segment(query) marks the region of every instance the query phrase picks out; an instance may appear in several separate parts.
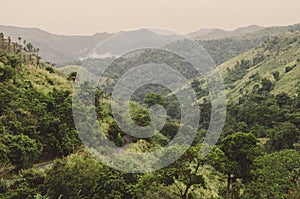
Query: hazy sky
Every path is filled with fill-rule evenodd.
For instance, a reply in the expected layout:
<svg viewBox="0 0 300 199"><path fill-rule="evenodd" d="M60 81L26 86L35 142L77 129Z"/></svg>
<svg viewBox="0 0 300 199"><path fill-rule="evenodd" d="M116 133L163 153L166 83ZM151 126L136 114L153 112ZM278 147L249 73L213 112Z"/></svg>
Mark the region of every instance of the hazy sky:
<svg viewBox="0 0 300 199"><path fill-rule="evenodd" d="M36 27L53 33L62 34L92 34L96 32L114 32L142 27L162 27L172 29L184 33L195 31L201 28L212 28L233 29L241 26L245 26L255 24L264 26L293 24L300 23L300 0L195 0L0 0L1 4L0 21L0 25L11 25L29 27Z"/></svg>

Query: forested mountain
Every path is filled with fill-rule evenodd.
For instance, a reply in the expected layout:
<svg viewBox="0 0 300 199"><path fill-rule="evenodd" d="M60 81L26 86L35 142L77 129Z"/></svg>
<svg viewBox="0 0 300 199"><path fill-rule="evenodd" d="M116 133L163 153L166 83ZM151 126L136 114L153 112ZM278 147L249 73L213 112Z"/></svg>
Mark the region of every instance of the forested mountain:
<svg viewBox="0 0 300 199"><path fill-rule="evenodd" d="M0 108L1 115L0 119L1 133L1 167L8 165L13 165L17 168L24 168L30 167L33 163L45 160L50 160L56 157L63 156L69 154L79 146L80 142L76 133L71 114L71 97L72 85L65 77L61 75L51 66L42 61L40 57L32 50L16 43L12 43L10 39L4 38L2 33L0 44L0 77L1 81Z"/></svg>
<svg viewBox="0 0 300 199"><path fill-rule="evenodd" d="M0 32L10 36L13 41L18 42L20 37L22 40L22 45L26 45L30 43L40 48L41 50L41 56L47 61L54 63L58 65L63 65L64 63L75 62L84 57L87 56L87 53L102 41L111 36L113 34L107 33L98 33L91 36L76 36L58 35L54 34L35 28L25 28L10 26L4 26L0 25Z"/></svg>
<svg viewBox="0 0 300 199"><path fill-rule="evenodd" d="M9 26L0 26L0 32L10 36L13 41L18 42L20 37L25 46L29 43L33 44L41 49L41 56L47 61L54 63L59 66L63 66L68 63L80 63L80 60L85 58L89 52L101 42L114 34L107 33L98 33L91 36L74 36L58 35L46 32L36 28L24 28ZM239 28L233 31L227 31L215 29L205 29L187 35L199 41L201 45L203 45L213 58L218 65L252 48L260 44L272 36L278 35L300 29L299 25L286 26L280 27L269 27L265 28L253 25L251 26ZM159 41L168 41L167 36L152 32L153 37L157 38L161 37ZM169 35L169 37L174 37L174 35Z"/></svg>
<svg viewBox="0 0 300 199"><path fill-rule="evenodd" d="M8 36L0 35L0 189L0 198L8 199L47 198L55 199L60 198L103 198L107 199L118 198L179 198L183 199L202 198L288 198L295 199L300 197L300 88L299 84L300 64L300 38L299 25L282 28L265 29L246 36L209 41L200 41L214 57L220 57L218 68L223 78L227 95L227 111L225 127L217 144L205 158L198 154L209 125L211 109L209 93L201 77L195 77L194 71L190 70L190 65L181 58L171 54L147 50L132 56L117 59L106 73L96 89L95 99L97 119L105 136L120 148L120 155L122 151L137 152L149 152L159 149L169 143L175 136L180 126L179 104L169 90L155 85L143 87L136 91L130 102L130 114L137 125L144 126L150 123L149 107L157 103L166 109L168 117L164 128L153 137L135 139L119 128L113 117L111 108L112 100L109 90L100 89L106 87L110 88L125 71L136 65L151 62L171 64L188 78L198 98L201 115L198 132L191 146L177 161L162 169L150 173L142 174L125 173L111 168L97 161L82 144L74 124L72 112L72 89L78 66L65 67L59 70L41 59L42 50L29 43L25 45L22 38L15 42ZM96 64L106 60L91 59ZM83 108L89 110L91 105L87 103ZM182 40L175 45L184 45Z"/></svg>
<svg viewBox="0 0 300 199"><path fill-rule="evenodd" d="M254 25L250 26L238 28L232 31L227 31L220 29L202 29L198 31L187 34L194 39L199 40L208 40L221 39L239 36L242 36L251 33L259 31L265 29L264 27L256 26L257 25Z"/></svg>
<svg viewBox="0 0 300 199"><path fill-rule="evenodd" d="M238 55L239 55L251 49L260 45L272 37L294 32L300 30L300 24L293 25L280 27L271 27L265 28L261 30L237 36L230 37L221 39L203 40L198 40L201 45L206 49L213 59L217 65L219 65Z"/></svg>

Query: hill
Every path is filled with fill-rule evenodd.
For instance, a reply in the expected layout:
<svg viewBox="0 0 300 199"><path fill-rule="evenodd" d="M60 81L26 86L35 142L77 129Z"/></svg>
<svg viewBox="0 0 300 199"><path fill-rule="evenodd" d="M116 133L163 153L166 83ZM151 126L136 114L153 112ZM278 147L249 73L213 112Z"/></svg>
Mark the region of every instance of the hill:
<svg viewBox="0 0 300 199"><path fill-rule="evenodd" d="M86 56L97 44L114 34L107 33L98 33L91 36L75 36L57 35L35 28L24 28L9 26L0 26L0 32L10 36L12 40L20 44L21 43L26 45L30 43L39 48L41 52L40 54L44 60L54 63L59 66L62 66L70 64L80 64L80 60ZM283 34L296 30L300 30L299 25L295 25L280 27L270 27L266 28L257 26L251 26L239 28L233 31L227 31L216 29L208 29L200 30L199 33L190 33L188 35L199 41L207 50L211 55L217 64L218 65L252 48L259 45L271 36ZM150 36L148 37L160 41L166 41L174 39L175 35L167 35L141 30L140 34L145 34Z"/></svg>
<svg viewBox="0 0 300 199"><path fill-rule="evenodd" d="M41 30L37 28L25 28L10 26L6 26L0 25L0 32L10 36L12 40L18 42L18 38L21 37L23 41L22 42L30 43L38 47L41 51L41 55L44 59L48 61L59 65L63 65L64 63L73 62L78 60L86 56L89 51L102 41L113 34L102 32L104 33L98 33L91 36L74 36L58 35L54 34Z"/></svg>
<svg viewBox="0 0 300 199"><path fill-rule="evenodd" d="M300 31L289 30L285 35L272 36L260 45L227 61L218 67L224 79L228 96L226 122L220 141L206 158L199 156L199 150L209 124L211 109L207 90L203 85L201 79L192 80L195 74L187 62L181 58L167 53L148 50L123 58L118 58L111 69L105 75L104 85L108 86L126 71L137 64L158 61L172 64L181 73L185 73L196 93L199 100L201 118L197 135L192 145L178 160L164 168L150 173L141 174L120 172L97 161L82 146L75 129L72 114L72 78L69 82L63 72L68 74L79 67L74 65L57 70L39 57L39 51L33 46L23 46L1 35L0 44L0 198L14 199L41 198L210 198L228 198L229 194L236 198L265 198L266 192L273 198L299 198L299 173L300 159L298 151L300 146L300 97L299 93ZM115 121L111 109L112 99L110 95L97 88L95 95L96 108L83 97L85 104L79 107L87 111L95 110L100 125L105 135L119 147L117 156L121 156L124 151L141 153L154 151L168 144L176 135L179 127L183 127L178 116L180 105L171 99L169 94L152 93L141 97L139 92L147 90L143 86L138 92L137 99L143 100L144 105L130 101L130 117L124 117L123 112L118 115L125 121L131 118L140 126L150 124L149 107L154 104L159 104L165 107L168 114L166 124L161 131L150 138L134 139L121 129ZM88 138L93 142L98 142L103 136L87 129ZM153 164L153 159L139 160L132 166L147 166ZM80 112L84 118L79 123L90 125L88 115ZM104 60L94 59L96 68ZM186 44L182 42L177 42L178 48ZM174 146L174 151L180 151L180 146ZM156 85L152 85L154 89L160 89ZM125 163L131 163L128 158Z"/></svg>
<svg viewBox="0 0 300 199"><path fill-rule="evenodd" d="M194 39L199 40L208 40L221 39L233 37L240 36L255 32L265 29L265 27L261 27L256 25L252 25L250 26L238 28L232 31L228 31L220 29L202 29L198 31L187 34Z"/></svg>
<svg viewBox="0 0 300 199"><path fill-rule="evenodd" d="M277 36L283 35L289 33L300 30L300 24L293 25L280 27L269 27L258 31L254 31L246 34L241 34L238 36L230 37L221 39L203 40L198 40L199 43L206 49L213 59L217 65L219 65L238 55L239 55L251 49L260 45L264 42L272 37Z"/></svg>
<svg viewBox="0 0 300 199"><path fill-rule="evenodd" d="M299 32L289 33L278 37L276 36L266 41L260 46L250 50L222 64L218 67L224 78L224 82L227 88L228 96L231 99L236 99L240 96L253 92L260 84L263 78L269 80L272 85L271 94L277 94L284 92L291 96L295 94L299 88L300 68L300 40L299 42L300 34Z"/></svg>
<svg viewBox="0 0 300 199"><path fill-rule="evenodd" d="M1 35L0 44L0 114L0 172L1 176L12 169L28 168L33 164L39 162L70 154L72 152L81 145L76 133L72 117L71 98L72 84L59 72L54 68L43 61L37 54L26 47L19 44L11 42L11 40Z"/></svg>

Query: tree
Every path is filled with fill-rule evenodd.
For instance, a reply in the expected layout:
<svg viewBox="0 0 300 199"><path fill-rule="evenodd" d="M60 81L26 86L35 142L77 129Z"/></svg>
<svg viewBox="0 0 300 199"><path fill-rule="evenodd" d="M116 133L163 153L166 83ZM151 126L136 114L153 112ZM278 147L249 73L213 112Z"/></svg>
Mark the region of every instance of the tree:
<svg viewBox="0 0 300 199"><path fill-rule="evenodd" d="M261 90L264 91L270 92L273 88L275 86L273 84L269 79L263 78L261 82L262 84Z"/></svg>
<svg viewBox="0 0 300 199"><path fill-rule="evenodd" d="M66 78L70 81L75 81L77 76L77 72L75 71L72 72L68 74L68 78Z"/></svg>
<svg viewBox="0 0 300 199"><path fill-rule="evenodd" d="M33 45L30 43L29 42L26 46L29 52L32 52L33 48Z"/></svg>
<svg viewBox="0 0 300 199"><path fill-rule="evenodd" d="M22 38L20 37L18 37L19 44L21 45L21 42Z"/></svg>
<svg viewBox="0 0 300 199"><path fill-rule="evenodd" d="M267 145L268 151L278 151L284 149L293 149L294 146L293 145L299 140L300 132L298 128L293 124L290 122L282 122L284 123L280 123L276 129L277 131L274 137L273 137L266 143Z"/></svg>
<svg viewBox="0 0 300 199"><path fill-rule="evenodd" d="M39 53L40 49L38 48L36 48L36 56L39 57Z"/></svg>
<svg viewBox="0 0 300 199"><path fill-rule="evenodd" d="M146 95L144 99L144 103L147 104L148 107L150 107L156 104L157 104L161 105L165 107L166 105L166 103L163 97L160 95L156 93L150 93Z"/></svg>
<svg viewBox="0 0 300 199"><path fill-rule="evenodd" d="M101 169L98 174L99 174L97 180L96 184L93 189L93 194L91 198L98 199L112 199L119 198L117 199L126 198L133 198L132 192L131 194L130 192L130 188L132 183L136 183L137 179L135 179L136 175L130 173L126 173L116 170L105 165L102 165Z"/></svg>
<svg viewBox="0 0 300 199"><path fill-rule="evenodd" d="M62 194L62 198L77 198L78 194L87 197L91 195L93 191L94 186L96 186L97 179L99 178L99 173L101 173L101 164L97 160L93 159L90 155L83 153L79 154L73 154L65 158L55 161L51 169L47 171L47 173L45 181L45 185L48 191L47 191L50 198L59 198Z"/></svg>
<svg viewBox="0 0 300 199"><path fill-rule="evenodd" d="M44 187L45 174L44 170L40 170L31 168L32 169L24 169L19 171L19 175L18 176L19 180L17 180L9 187L11 188L9 191L7 195L11 196L6 198L14 198L23 199L34 198L34 196L38 193L40 193L45 192Z"/></svg>
<svg viewBox="0 0 300 199"><path fill-rule="evenodd" d="M251 178L250 172L251 166L254 160L258 154L258 149L256 144L257 140L253 134L249 133L245 133L239 132L240 133L235 133L224 138L221 143L220 150L216 149L210 155L210 157L213 157L210 163L214 168L223 173L227 175L227 179L226 198L230 198L231 186L235 186L238 178L239 178L246 182ZM236 190L232 194L236 196L238 194Z"/></svg>
<svg viewBox="0 0 300 199"><path fill-rule="evenodd" d="M12 45L11 44L11 39L12 38L8 37L8 46Z"/></svg>
<svg viewBox="0 0 300 199"><path fill-rule="evenodd" d="M21 65L21 61L20 58L19 58L14 54L8 54L6 55L7 59L7 64L14 68L16 68Z"/></svg>
<svg viewBox="0 0 300 199"><path fill-rule="evenodd" d="M8 156L12 164L17 166L18 168L29 167L38 156L38 147L36 141L30 138L29 136L25 135L17 135L12 137L9 147L9 152Z"/></svg>
<svg viewBox="0 0 300 199"><path fill-rule="evenodd" d="M188 198L188 194L192 194L191 191L193 187L201 187L206 188L205 178L199 173L199 169L204 165L206 159L200 156L200 150L202 145L198 144L200 145L190 147L178 160L165 168L162 169L156 173L157 178L155 182L160 182L161 184L168 185L174 185L180 198L184 199Z"/></svg>
<svg viewBox="0 0 300 199"><path fill-rule="evenodd" d="M6 80L13 79L13 77L14 77L16 73L14 69L8 66L3 66L5 65L0 64L0 81L3 82Z"/></svg>
<svg viewBox="0 0 300 199"><path fill-rule="evenodd" d="M266 198L300 198L300 156L298 152L294 150L287 149L282 151L264 155L255 159L253 168L255 168L250 172L254 175L254 180L247 184L245 192L245 198L253 199Z"/></svg>
<svg viewBox="0 0 300 199"><path fill-rule="evenodd" d="M272 73L275 80L278 81L280 78L280 73L277 71L276 71Z"/></svg>

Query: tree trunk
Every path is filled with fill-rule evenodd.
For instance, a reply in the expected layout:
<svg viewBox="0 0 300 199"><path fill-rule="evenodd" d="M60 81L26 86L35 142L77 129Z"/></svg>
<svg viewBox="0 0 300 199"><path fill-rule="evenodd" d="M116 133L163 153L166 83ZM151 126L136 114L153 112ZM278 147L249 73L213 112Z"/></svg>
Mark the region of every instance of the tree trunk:
<svg viewBox="0 0 300 199"><path fill-rule="evenodd" d="M183 199L186 199L188 191L191 186L187 186L182 196Z"/></svg>
<svg viewBox="0 0 300 199"><path fill-rule="evenodd" d="M228 174L227 179L227 184L226 195L226 199L229 199L230 195L230 190L231 176L232 175Z"/></svg>
<svg viewBox="0 0 300 199"><path fill-rule="evenodd" d="M238 199L238 195L237 184L237 179L234 177L232 180L232 184L231 182L232 186L232 193L233 199Z"/></svg>

